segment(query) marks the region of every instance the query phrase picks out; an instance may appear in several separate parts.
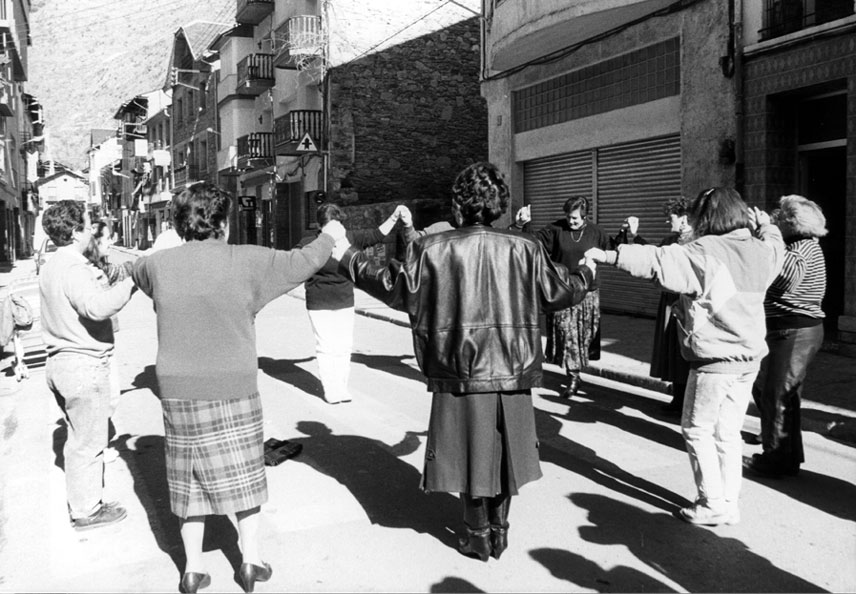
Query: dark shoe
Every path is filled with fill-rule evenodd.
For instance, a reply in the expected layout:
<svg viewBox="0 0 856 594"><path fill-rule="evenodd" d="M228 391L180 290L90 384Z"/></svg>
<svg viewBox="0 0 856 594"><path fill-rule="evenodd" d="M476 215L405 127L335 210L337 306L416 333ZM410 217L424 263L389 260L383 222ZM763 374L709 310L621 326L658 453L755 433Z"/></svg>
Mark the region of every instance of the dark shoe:
<svg viewBox="0 0 856 594"><path fill-rule="evenodd" d="M244 592L250 593L254 591L255 582L265 582L269 580L272 574L272 568L268 563L264 562L262 567L248 563L243 563L239 571L239 580L243 588Z"/></svg>
<svg viewBox="0 0 856 594"><path fill-rule="evenodd" d="M582 383L579 375L568 375L568 385L561 395L562 398L569 399L573 396L577 394Z"/></svg>
<svg viewBox="0 0 856 594"><path fill-rule="evenodd" d="M179 590L180 592L190 594L196 593L199 589L203 589L209 586L211 581L209 573L204 573L188 572L183 575L180 583Z"/></svg>
<svg viewBox="0 0 856 594"><path fill-rule="evenodd" d="M800 469L797 467L795 472L794 469L782 467L771 462L762 454L755 454L749 459L744 459L744 468L749 469L758 474L771 478L780 478L785 475L792 476L796 475Z"/></svg>
<svg viewBox="0 0 856 594"><path fill-rule="evenodd" d="M458 551L464 555L470 557L477 558L485 563L491 555L491 532L490 528L486 528L479 530L472 530L467 527L467 537L459 540Z"/></svg>
<svg viewBox="0 0 856 594"><path fill-rule="evenodd" d="M499 495L492 498L488 501L488 515L491 533L490 537L491 549L491 556L498 560L508 545L508 534L509 524L507 520L510 506L511 495Z"/></svg>
<svg viewBox="0 0 856 594"><path fill-rule="evenodd" d="M106 526L117 523L124 519L127 514L125 509L114 502L102 504L98 511L86 518L72 519L71 524L74 529L78 531L84 531Z"/></svg>

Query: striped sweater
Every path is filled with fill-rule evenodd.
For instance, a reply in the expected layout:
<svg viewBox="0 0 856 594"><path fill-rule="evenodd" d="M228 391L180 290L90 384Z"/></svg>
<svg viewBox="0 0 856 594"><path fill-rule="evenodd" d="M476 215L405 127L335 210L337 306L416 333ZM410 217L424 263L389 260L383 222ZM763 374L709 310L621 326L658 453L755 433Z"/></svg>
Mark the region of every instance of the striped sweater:
<svg viewBox="0 0 856 594"><path fill-rule="evenodd" d="M783 268L768 290L765 299L765 313L768 319L768 327L777 327L782 326L776 318L790 318L797 316L812 318L818 323L825 315L820 306L826 289L826 273L824 257L818 241L810 238L797 240L787 244Z"/></svg>

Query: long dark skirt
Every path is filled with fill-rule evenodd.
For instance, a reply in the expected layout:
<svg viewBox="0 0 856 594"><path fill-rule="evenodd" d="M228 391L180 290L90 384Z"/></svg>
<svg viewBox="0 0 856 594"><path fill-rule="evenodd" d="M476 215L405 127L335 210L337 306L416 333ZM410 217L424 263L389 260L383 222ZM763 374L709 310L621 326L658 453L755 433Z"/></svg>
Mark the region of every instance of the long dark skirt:
<svg viewBox="0 0 856 594"><path fill-rule="evenodd" d="M263 455L263 424L261 400L257 393L248 398L208 401L162 399L165 434L165 446L167 477L172 512L182 518L211 514L222 515L248 510L266 503L268 497Z"/></svg>
<svg viewBox="0 0 856 594"><path fill-rule="evenodd" d="M547 341L545 357L548 362L558 365L563 365L567 371L580 371L588 365L590 359L597 360L600 356L600 325L599 290L586 293L584 300L572 308L558 311L547 315Z"/></svg>
<svg viewBox="0 0 856 594"><path fill-rule="evenodd" d="M678 325L675 317L671 314L672 308L677 302L678 295L662 291L658 307L654 335L650 369L650 376L677 384L686 385L690 369L689 365L683 357L680 351L680 341L678 333Z"/></svg>
<svg viewBox="0 0 856 594"><path fill-rule="evenodd" d="M423 475L421 483L422 490L468 494L475 497L491 497L501 494L517 495L520 486L542 477L540 467L532 401L530 390L515 392L464 394L435 393L433 397Z"/></svg>

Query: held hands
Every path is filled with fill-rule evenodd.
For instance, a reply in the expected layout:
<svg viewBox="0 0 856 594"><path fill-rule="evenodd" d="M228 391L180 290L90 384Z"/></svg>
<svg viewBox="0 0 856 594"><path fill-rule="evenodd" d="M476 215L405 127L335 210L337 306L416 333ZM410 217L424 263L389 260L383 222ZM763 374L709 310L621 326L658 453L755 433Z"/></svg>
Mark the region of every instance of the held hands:
<svg viewBox="0 0 856 594"><path fill-rule="evenodd" d="M756 207L750 207L748 211L751 226L753 230L755 230L762 226L769 225L771 221L770 215L764 211Z"/></svg>
<svg viewBox="0 0 856 594"><path fill-rule="evenodd" d="M597 248L591 248L585 252L584 256L584 260L591 260L597 263L607 263L607 255L605 251L601 249Z"/></svg>
<svg viewBox="0 0 856 594"><path fill-rule="evenodd" d="M596 261L587 257L585 257L579 260L578 265L582 266L582 265L586 266L591 269L592 273L596 273L597 266Z"/></svg>
<svg viewBox="0 0 856 594"><path fill-rule="evenodd" d="M638 217L634 216L628 216L624 221L622 227L627 229L631 235L636 235L639 225L639 221Z"/></svg>
<svg viewBox="0 0 856 594"><path fill-rule="evenodd" d="M341 260L347 250L351 245L347 237L343 236L341 240L337 240L331 253L331 257L339 262Z"/></svg>
<svg viewBox="0 0 856 594"><path fill-rule="evenodd" d="M398 214L398 218L402 223L406 227L413 227L413 223L412 214L408 207L404 205L400 205L395 209Z"/></svg>
<svg viewBox="0 0 856 594"><path fill-rule="evenodd" d="M338 220L331 220L322 227L321 232L330 235L337 244L342 240L344 240L346 231L343 225Z"/></svg>
<svg viewBox="0 0 856 594"><path fill-rule="evenodd" d="M522 228L523 226L531 221L531 209L530 205L521 207L517 212L515 219L515 226Z"/></svg>

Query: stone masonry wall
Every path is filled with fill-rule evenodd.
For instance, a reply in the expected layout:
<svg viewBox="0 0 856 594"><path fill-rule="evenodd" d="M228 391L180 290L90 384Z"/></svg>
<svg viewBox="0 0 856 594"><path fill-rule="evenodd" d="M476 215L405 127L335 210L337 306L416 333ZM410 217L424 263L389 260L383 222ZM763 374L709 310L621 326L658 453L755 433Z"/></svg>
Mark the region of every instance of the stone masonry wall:
<svg viewBox="0 0 856 594"><path fill-rule="evenodd" d="M328 183L330 199L350 208L351 228L361 228L357 220L378 218L369 210L362 216L357 211L379 203L393 207L398 203L410 204L418 228L445 217L451 186L457 173L468 164L487 158L487 109L479 89L480 52L478 18L473 18L334 68L330 72L330 90L331 164Z"/></svg>

